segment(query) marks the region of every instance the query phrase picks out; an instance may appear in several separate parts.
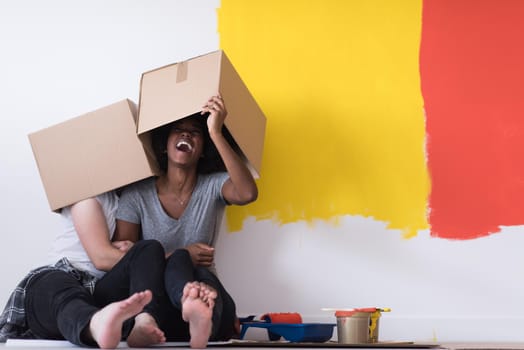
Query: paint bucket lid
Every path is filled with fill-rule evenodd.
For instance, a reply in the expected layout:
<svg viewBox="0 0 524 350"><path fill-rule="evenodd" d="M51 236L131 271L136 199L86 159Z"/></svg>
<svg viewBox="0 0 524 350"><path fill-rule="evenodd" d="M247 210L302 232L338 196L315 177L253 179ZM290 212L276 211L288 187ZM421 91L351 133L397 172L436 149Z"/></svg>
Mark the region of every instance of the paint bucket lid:
<svg viewBox="0 0 524 350"><path fill-rule="evenodd" d="M377 308L373 307L368 307L370 308L359 308L343 310L338 310L335 312L335 316L338 317L351 317L357 314L358 313L372 313L377 311Z"/></svg>

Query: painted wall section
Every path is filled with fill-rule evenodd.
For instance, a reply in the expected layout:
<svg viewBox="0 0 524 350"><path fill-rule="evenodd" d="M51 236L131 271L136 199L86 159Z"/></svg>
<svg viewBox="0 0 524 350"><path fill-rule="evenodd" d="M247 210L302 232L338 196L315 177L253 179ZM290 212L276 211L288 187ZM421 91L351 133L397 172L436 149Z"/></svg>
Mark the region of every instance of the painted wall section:
<svg viewBox="0 0 524 350"><path fill-rule="evenodd" d="M428 165L432 182L432 191L429 199L431 232L433 236L455 239L469 239L483 236L500 231L500 225L524 225L524 99L522 95L524 76L524 47L521 42L524 31L524 2L507 0L425 0L423 4L423 25L420 56L421 82L427 116L427 143Z"/></svg>
<svg viewBox="0 0 524 350"><path fill-rule="evenodd" d="M325 220L335 223L341 215L360 215L388 223L388 228L401 230L406 237L415 236L418 230L427 229L426 206L430 183L425 161L425 128L418 65L422 10L420 1L298 1L265 0L261 1L222 0L218 13L220 44L230 58L266 114L268 120L265 150L259 187L259 201L242 208L232 208L228 212L228 222L232 230L241 229L244 218L273 219L280 223Z"/></svg>

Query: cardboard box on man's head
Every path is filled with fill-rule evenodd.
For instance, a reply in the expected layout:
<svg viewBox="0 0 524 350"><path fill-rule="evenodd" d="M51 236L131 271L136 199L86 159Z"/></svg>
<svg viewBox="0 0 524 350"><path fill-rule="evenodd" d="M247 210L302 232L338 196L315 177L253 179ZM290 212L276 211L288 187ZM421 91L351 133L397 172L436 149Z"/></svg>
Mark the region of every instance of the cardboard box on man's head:
<svg viewBox="0 0 524 350"><path fill-rule="evenodd" d="M228 114L225 121L225 127L238 147L236 150L244 160L256 178L260 177L266 122L266 118L255 100L224 52L219 50L181 62L169 65L143 73L141 80L138 119L138 133L144 140L148 139L147 135L153 129L194 114L200 112L210 97L220 93L224 100Z"/></svg>
<svg viewBox="0 0 524 350"><path fill-rule="evenodd" d="M126 99L28 135L50 207L55 211L79 201L123 186L156 174L156 162L147 155L136 133L136 105L131 101Z"/></svg>

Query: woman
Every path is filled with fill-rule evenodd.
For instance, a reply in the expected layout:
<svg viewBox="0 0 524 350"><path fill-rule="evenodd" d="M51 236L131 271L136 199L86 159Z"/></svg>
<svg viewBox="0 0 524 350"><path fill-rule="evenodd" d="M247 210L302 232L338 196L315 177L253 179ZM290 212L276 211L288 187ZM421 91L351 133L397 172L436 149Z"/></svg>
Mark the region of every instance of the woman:
<svg viewBox="0 0 524 350"><path fill-rule="evenodd" d="M124 189L117 214L117 228L116 239L136 241L140 238L147 239L159 239L168 255L165 279L166 289L172 303L189 325L190 346L196 348L206 347L208 340L229 340L239 328L234 302L217 277L214 268L214 247L226 205L243 205L254 201L258 195L256 183L248 169L223 135L222 131L227 112L223 99L219 94L210 98L199 113L172 123L153 132L152 139L159 165L163 172L160 176L141 181ZM183 330L176 330L175 338L184 337Z"/></svg>
<svg viewBox="0 0 524 350"><path fill-rule="evenodd" d="M65 229L55 240L50 258L55 264L43 266L30 272L11 296L0 318L0 341L5 341L9 338L65 339L79 346L97 346L101 348L116 348L123 337L131 347L140 347L165 342L165 335L157 325L164 319L165 304L170 304L166 298L162 279L165 266L164 249L155 241L145 241L135 244L128 241L110 242L115 229L115 214L119 199L113 191L87 199L61 210L61 216Z"/></svg>

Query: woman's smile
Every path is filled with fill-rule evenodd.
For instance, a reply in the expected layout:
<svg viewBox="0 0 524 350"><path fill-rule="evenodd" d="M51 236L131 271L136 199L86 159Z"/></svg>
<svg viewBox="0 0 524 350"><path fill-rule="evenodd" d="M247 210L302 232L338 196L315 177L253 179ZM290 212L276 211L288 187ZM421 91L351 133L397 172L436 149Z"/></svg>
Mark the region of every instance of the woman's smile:
<svg viewBox="0 0 524 350"><path fill-rule="evenodd" d="M193 149L193 145L188 141L184 139L183 140L179 140L176 144L176 149L179 151L187 153L191 152Z"/></svg>

